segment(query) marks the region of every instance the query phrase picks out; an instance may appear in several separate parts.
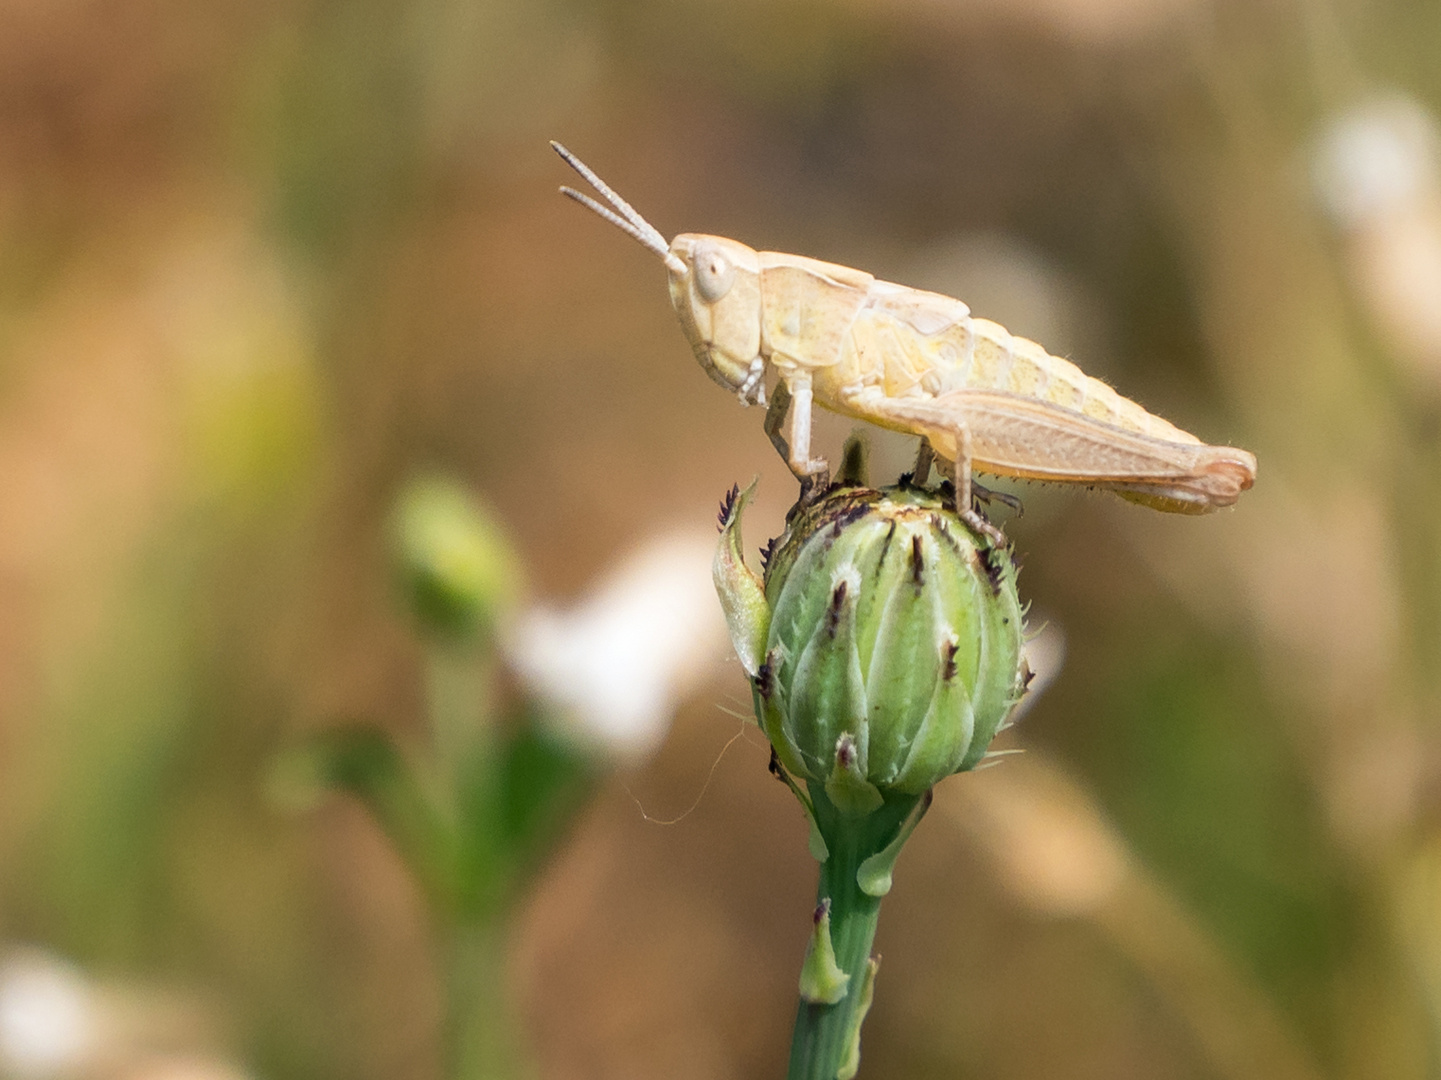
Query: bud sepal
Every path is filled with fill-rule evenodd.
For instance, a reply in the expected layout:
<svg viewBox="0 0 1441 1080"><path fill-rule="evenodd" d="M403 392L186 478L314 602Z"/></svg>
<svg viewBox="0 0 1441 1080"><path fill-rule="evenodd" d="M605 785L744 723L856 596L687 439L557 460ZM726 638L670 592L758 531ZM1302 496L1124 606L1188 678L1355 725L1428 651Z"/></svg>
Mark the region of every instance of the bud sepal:
<svg viewBox="0 0 1441 1080"><path fill-rule="evenodd" d="M733 486L723 501L719 517L720 538L713 564L713 579L736 653L747 675L752 681L756 679L765 657L765 643L770 621L762 578L751 569L744 559L740 526L742 512L754 493L759 480L754 480L743 490Z"/></svg>

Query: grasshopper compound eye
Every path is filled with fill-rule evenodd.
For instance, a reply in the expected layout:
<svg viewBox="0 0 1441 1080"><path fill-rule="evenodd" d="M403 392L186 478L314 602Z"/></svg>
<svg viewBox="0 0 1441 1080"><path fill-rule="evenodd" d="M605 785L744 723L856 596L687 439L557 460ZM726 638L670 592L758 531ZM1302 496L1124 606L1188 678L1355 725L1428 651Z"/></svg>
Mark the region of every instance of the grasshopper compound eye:
<svg viewBox="0 0 1441 1080"><path fill-rule="evenodd" d="M693 260L696 291L706 303L714 303L729 293L736 276L736 268L721 251L708 245L696 247Z"/></svg>

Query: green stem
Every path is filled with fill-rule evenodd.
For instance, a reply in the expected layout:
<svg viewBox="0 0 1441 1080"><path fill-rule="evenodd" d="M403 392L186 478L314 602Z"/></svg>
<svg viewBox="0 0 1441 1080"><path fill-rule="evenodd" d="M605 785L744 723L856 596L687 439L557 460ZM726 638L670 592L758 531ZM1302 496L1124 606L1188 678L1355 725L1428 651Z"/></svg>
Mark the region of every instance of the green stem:
<svg viewBox="0 0 1441 1080"><path fill-rule="evenodd" d="M830 1005L799 1001L787 1080L836 1080L854 1054L870 991L867 966L879 916L880 898L862 892L857 875L863 861L880 852L895 838L918 802L918 796L889 795L881 807L868 815L856 817L845 814L830 801L821 784L808 784L817 825L828 846L829 857L821 864L817 903L829 900L831 937L837 964L849 977L845 999Z"/></svg>
<svg viewBox="0 0 1441 1080"><path fill-rule="evenodd" d="M426 689L434 758L444 772L466 771L478 760L487 757L494 734L489 717L495 677L492 660L485 654L452 644L432 645L426 656ZM452 787L461 777L445 775L437 778Z"/></svg>
<svg viewBox="0 0 1441 1080"><path fill-rule="evenodd" d="M501 925L464 923L450 926L441 939L446 976L444 1051L444 1080L514 1080L527 1075L520 1058L510 1004L506 993L504 934Z"/></svg>

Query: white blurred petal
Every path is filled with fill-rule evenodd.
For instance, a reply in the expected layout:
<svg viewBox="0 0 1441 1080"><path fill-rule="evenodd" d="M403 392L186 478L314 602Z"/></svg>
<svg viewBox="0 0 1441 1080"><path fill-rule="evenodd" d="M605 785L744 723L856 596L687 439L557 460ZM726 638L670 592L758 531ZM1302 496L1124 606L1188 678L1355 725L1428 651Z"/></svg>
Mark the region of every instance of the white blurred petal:
<svg viewBox="0 0 1441 1080"><path fill-rule="evenodd" d="M35 949L13 951L0 962L0 1077L17 1080L41 1080L73 1074L81 1068L97 1048L99 1022L98 1011L91 988L79 970L49 954Z"/></svg>
<svg viewBox="0 0 1441 1080"><path fill-rule="evenodd" d="M1393 212L1422 197L1436 185L1439 172L1437 122L1423 106L1410 97L1396 94L1370 99L1335 116L1319 138L1313 161L1313 180L1325 208L1345 227L1358 227Z"/></svg>
<svg viewBox="0 0 1441 1080"><path fill-rule="evenodd" d="M1417 374L1434 383L1441 378L1441 124L1419 101L1400 95L1374 98L1337 115L1318 142L1312 164L1319 198L1347 234L1345 255L1352 282L1390 348Z"/></svg>
<svg viewBox="0 0 1441 1080"><path fill-rule="evenodd" d="M710 575L715 542L712 534L686 532L653 539L627 556L575 606L561 611L539 606L525 613L509 636L507 651L512 664L533 692L557 707L562 736L612 757L637 761L660 746L678 703L693 690L724 654L727 636Z"/></svg>

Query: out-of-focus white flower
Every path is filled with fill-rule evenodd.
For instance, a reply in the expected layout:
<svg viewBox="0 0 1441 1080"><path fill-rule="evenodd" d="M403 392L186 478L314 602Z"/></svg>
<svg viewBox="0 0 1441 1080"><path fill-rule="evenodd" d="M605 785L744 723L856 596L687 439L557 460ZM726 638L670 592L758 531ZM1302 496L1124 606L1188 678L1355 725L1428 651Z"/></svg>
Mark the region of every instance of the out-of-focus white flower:
<svg viewBox="0 0 1441 1080"><path fill-rule="evenodd" d="M245 1072L213 1052L215 1023L194 996L131 983L99 984L80 969L49 952L31 946L0 950L0 1080L245 1080Z"/></svg>
<svg viewBox="0 0 1441 1080"><path fill-rule="evenodd" d="M626 557L577 604L563 611L539 606L524 613L508 636L505 648L511 663L533 692L556 707L558 734L593 751L626 761L640 760L660 746L679 701L701 681L723 654L727 637L710 578L715 539L705 533L685 532L650 540Z"/></svg>
<svg viewBox="0 0 1441 1080"><path fill-rule="evenodd" d="M1312 159L1313 179L1322 204L1347 236L1346 262L1356 288L1378 326L1397 353L1418 374L1441 384L1441 128L1433 115L1413 99L1399 94L1370 100L1335 116L1318 141Z"/></svg>
<svg viewBox="0 0 1441 1080"><path fill-rule="evenodd" d="M1376 97L1348 109L1333 117L1317 142L1312 164L1313 180L1325 208L1343 227L1360 227L1434 191L1441 166L1436 121L1422 105L1406 95L1395 94Z"/></svg>
<svg viewBox="0 0 1441 1080"><path fill-rule="evenodd" d="M0 1076L8 1080L45 1080L76 1075L88 1064L99 1044L99 1012L92 989L81 972L65 962L39 949L17 949L0 960Z"/></svg>

